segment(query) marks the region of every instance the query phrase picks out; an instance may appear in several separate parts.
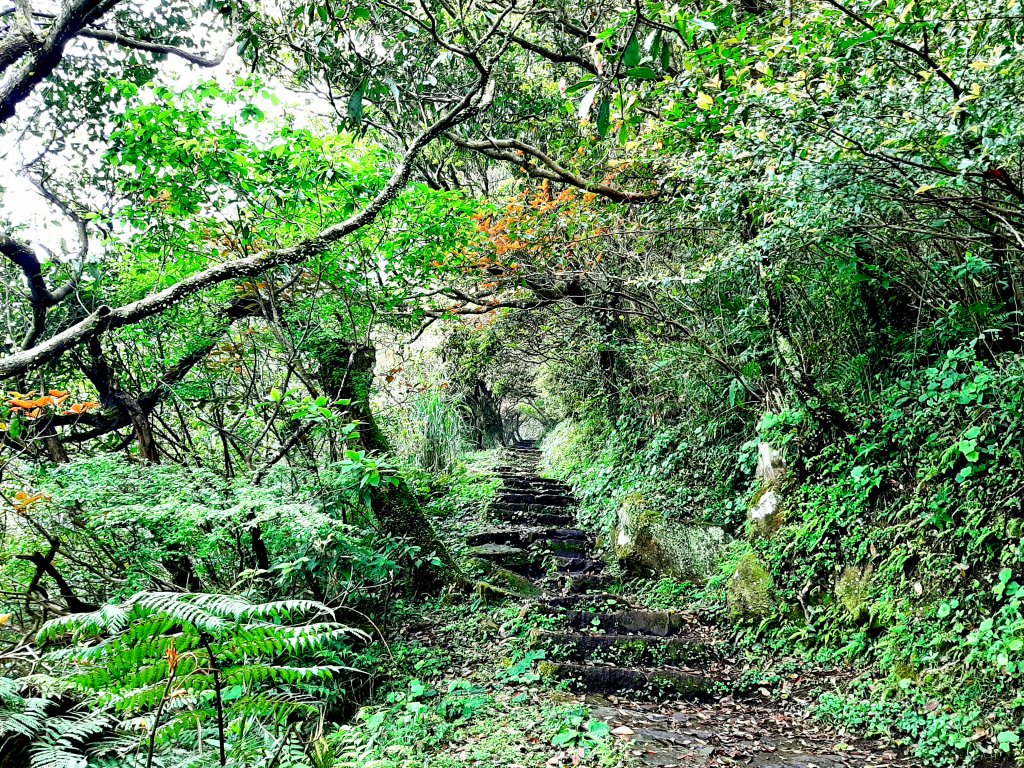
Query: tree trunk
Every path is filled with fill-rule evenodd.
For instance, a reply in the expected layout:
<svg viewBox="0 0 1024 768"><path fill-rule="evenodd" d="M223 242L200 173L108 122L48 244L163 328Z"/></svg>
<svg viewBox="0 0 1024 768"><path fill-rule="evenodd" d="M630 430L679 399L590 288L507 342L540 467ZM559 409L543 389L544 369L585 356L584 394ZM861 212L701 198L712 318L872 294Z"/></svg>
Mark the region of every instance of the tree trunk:
<svg viewBox="0 0 1024 768"><path fill-rule="evenodd" d="M783 292L770 278L766 264L762 261L759 268L770 333L776 355L788 387L796 398L827 431L851 432L854 428L847 416L830 404L822 394L813 375L806 370L797 348L787 331L785 323L785 304Z"/></svg>
<svg viewBox="0 0 1024 768"><path fill-rule="evenodd" d="M486 449L495 448L506 444L504 427L500 413L492 394L484 381L478 378L473 380L472 386L466 396L466 404L470 413L475 445L478 449Z"/></svg>
<svg viewBox="0 0 1024 768"><path fill-rule="evenodd" d="M412 490L401 477L396 485L382 484L371 497L371 507L375 517L387 534L401 538L418 548L416 582L420 588L433 588L440 581L447 583L464 581L464 577L444 543L439 539ZM367 451L390 453L390 446L374 417L370 402L376 356L374 346L353 344L341 339L332 339L317 350L320 384L330 399L349 401L347 412L360 423L359 438L361 446ZM440 574L430 561L435 559L441 563Z"/></svg>

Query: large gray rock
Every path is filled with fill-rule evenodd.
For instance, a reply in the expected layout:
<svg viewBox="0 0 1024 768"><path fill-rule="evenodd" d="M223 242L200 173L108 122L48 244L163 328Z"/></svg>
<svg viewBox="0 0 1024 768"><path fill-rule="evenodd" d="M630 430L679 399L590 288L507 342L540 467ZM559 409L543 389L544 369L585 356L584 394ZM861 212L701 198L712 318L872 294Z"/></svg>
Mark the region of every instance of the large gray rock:
<svg viewBox="0 0 1024 768"><path fill-rule="evenodd" d="M784 456L767 442L761 442L758 447L758 458L755 473L755 479L761 487L778 488L784 483L788 469Z"/></svg>
<svg viewBox="0 0 1024 768"><path fill-rule="evenodd" d="M723 528L713 525L665 520L663 514L647 507L640 494L631 494L625 499L618 512L617 521L611 532L611 543L615 556L627 570L658 574L702 584L717 572L720 559L731 540Z"/></svg>

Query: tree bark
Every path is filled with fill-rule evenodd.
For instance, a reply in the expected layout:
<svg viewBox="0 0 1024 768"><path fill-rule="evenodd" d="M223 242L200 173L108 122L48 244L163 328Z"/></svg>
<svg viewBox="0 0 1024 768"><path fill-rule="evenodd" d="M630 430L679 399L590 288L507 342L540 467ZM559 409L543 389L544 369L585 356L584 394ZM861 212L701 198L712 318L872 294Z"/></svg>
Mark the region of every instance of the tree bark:
<svg viewBox="0 0 1024 768"><path fill-rule="evenodd" d="M465 398L467 408L470 414L471 425L473 432L475 446L479 449L488 449L506 445L505 430L500 413L492 393L482 379L476 377L468 391Z"/></svg>
<svg viewBox="0 0 1024 768"><path fill-rule="evenodd" d="M395 485L381 484L371 496L371 510L384 531L392 536L404 539L417 548L420 565L416 570L415 580L418 587L428 589L438 586L439 582L450 583L464 581L464 576L445 545L438 537L413 491L402 478ZM370 452L391 453L391 446L375 419L370 401L376 358L374 346L356 344L340 339L331 339L317 350L318 376L326 394L332 400L348 400L347 412L360 423L359 438L362 447ZM439 570L429 562L435 558L442 564Z"/></svg>

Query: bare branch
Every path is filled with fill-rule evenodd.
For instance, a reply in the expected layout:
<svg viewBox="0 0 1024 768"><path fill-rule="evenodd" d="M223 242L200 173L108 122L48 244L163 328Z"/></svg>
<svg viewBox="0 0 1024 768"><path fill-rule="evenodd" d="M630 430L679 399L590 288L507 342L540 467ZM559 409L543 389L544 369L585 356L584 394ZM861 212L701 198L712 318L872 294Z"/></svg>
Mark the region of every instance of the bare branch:
<svg viewBox="0 0 1024 768"><path fill-rule="evenodd" d="M471 140L462 138L449 131L445 136L457 146L480 153L490 158L512 163L523 169L529 176L563 183L620 203L641 203L654 202L663 196L661 190L649 192L634 192L624 191L603 183L590 181L566 169L555 160L537 148L516 139L498 139L489 137L483 140Z"/></svg>
<svg viewBox="0 0 1024 768"><path fill-rule="evenodd" d="M220 54L212 58L208 58L173 45L133 38L110 30L91 28L86 28L81 30L78 36L111 43L123 47L158 54L176 56L200 67L209 68L215 67L222 63L229 49L230 45Z"/></svg>

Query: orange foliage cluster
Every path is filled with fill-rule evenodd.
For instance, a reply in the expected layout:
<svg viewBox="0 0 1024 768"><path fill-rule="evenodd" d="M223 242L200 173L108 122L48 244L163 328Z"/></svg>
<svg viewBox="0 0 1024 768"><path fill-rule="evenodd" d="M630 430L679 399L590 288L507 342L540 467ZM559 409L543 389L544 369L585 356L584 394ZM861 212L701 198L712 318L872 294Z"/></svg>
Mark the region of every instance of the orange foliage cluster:
<svg viewBox="0 0 1024 768"><path fill-rule="evenodd" d="M35 391L24 394L16 392L9 392L5 403L12 414L20 414L29 419L36 419L48 413L58 413L62 415L81 415L101 406L96 402L83 402L68 404L69 393L57 390L50 390L47 394L37 397ZM8 425L0 423L0 429L6 429Z"/></svg>
<svg viewBox="0 0 1024 768"><path fill-rule="evenodd" d="M156 195L151 197L147 198L146 203L151 205L158 204L166 210L171 200L171 193L169 189L164 189Z"/></svg>
<svg viewBox="0 0 1024 768"><path fill-rule="evenodd" d="M505 207L504 213L499 215L481 214L476 217L478 231L485 235L493 252L480 256L473 264L494 273L493 265L513 271L519 268L519 263L503 264L503 258L514 253L521 258L529 257L543 263L553 258L573 256L574 240L566 240L564 228L551 226L551 220L555 216L574 221L585 220L597 197L594 193L582 193L570 186L556 195L552 194L550 182L546 180L535 191L524 190ZM591 234L601 234L603 230L597 230Z"/></svg>
<svg viewBox="0 0 1024 768"><path fill-rule="evenodd" d="M45 501L49 501L52 497L43 493L29 493L25 491L19 491L14 495L13 504L16 512L20 514L25 514L35 505Z"/></svg>

